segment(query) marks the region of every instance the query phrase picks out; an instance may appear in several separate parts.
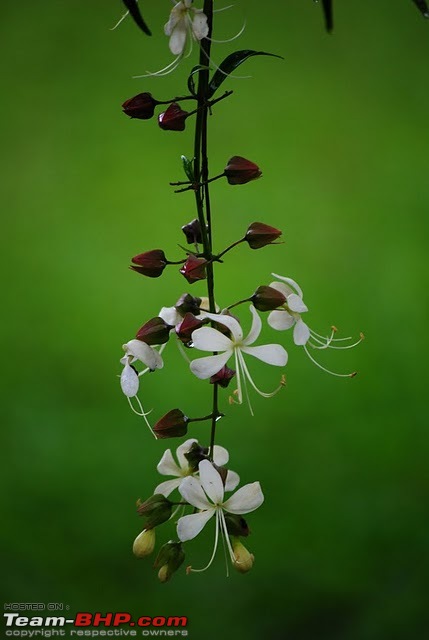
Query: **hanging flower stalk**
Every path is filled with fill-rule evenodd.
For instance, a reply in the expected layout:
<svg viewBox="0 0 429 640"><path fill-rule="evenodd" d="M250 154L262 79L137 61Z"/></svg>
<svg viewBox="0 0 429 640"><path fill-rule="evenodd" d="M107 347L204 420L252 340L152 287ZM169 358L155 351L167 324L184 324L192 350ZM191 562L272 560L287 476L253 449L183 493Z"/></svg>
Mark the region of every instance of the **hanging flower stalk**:
<svg viewBox="0 0 429 640"><path fill-rule="evenodd" d="M264 499L259 482L253 482L238 488L240 477L228 468L229 453L217 443L217 426L228 405L247 404L253 416L250 396L253 391L266 399L275 396L285 385L284 369L289 356L283 345L275 343L259 344L263 313L267 314L267 325L276 331L293 329L293 343L303 348L314 363L330 373L312 354L316 350L349 348L360 342L336 337L335 327L325 336L310 329L301 316L308 311L300 286L289 277L273 275L277 279L270 284L256 283L254 293L226 306L215 286L215 268L225 269L229 252L242 245L253 251L280 244L282 231L259 220L251 223L241 236L220 251L214 248L214 220L210 189L213 181L222 180L225 187L245 185L260 178L263 172L254 161L231 152L227 158L214 158L211 164L219 169L212 174L209 170L208 121L231 95L232 91L217 95L222 83L242 64L253 56L276 56L270 53L248 50L235 51L217 65L212 59L213 0L205 0L202 8L194 7L192 0L183 0L174 4L165 28L170 50L176 57L171 64L152 75L163 75L172 71L183 60L187 45L199 44L199 64L192 69L185 92L168 100L158 100L146 91L124 101L122 107L125 114L135 120L150 120L159 107L158 124L163 131L180 132L190 126L194 126L194 143L192 151L181 157L185 179L170 183L181 198L194 198L195 218L181 227L188 246L180 257L168 258L163 249L142 247L142 252L132 258L130 268L140 276L159 278L169 269L175 269L179 277L183 276L192 292L182 293L173 305L163 307L156 316L149 318L123 346L121 387L134 412L143 418L156 439L187 438L177 449L175 458L169 448L165 451L157 467L160 474L169 478L160 483L149 498L137 504L137 510L145 525L133 544L134 555L143 559L155 551L156 529L162 525L176 526L176 538L161 545L154 564L161 582L166 582L184 564L186 547L207 526L213 525L213 549L205 567L199 570L188 564L187 573L203 571L213 563L221 537L233 568L243 574L253 568L254 556L242 542L250 533L244 516L261 506ZM174 341L187 361L182 375L193 374L207 385L211 398L208 413L203 416L193 416L192 407L165 407L163 415L145 411L138 395L142 378L149 372L160 372L164 365L163 352ZM261 390L254 380L252 370L256 359L280 371L275 389ZM253 325L246 336L243 330L240 317L230 311L244 303L250 311ZM145 33L150 34L135 2L128 0L124 3L136 22ZM206 433L200 425L197 442L194 423L208 423ZM353 377L354 372L334 375Z"/></svg>

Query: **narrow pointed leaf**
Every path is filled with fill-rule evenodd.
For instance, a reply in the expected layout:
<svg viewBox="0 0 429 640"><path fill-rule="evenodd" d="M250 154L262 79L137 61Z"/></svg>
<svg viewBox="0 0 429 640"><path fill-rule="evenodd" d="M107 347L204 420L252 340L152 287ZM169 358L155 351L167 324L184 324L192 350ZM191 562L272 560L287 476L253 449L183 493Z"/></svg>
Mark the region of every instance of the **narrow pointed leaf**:
<svg viewBox="0 0 429 640"><path fill-rule="evenodd" d="M129 12L134 21L139 27L143 32L149 36L153 35L144 20L142 16L136 0L122 0L125 6Z"/></svg>
<svg viewBox="0 0 429 640"><path fill-rule="evenodd" d="M233 53L226 57L220 65L218 70L214 74L209 84L208 97L212 97L213 95L230 74L239 66L249 58L255 56L268 56L283 59L282 56L270 53L251 50L241 50Z"/></svg>
<svg viewBox="0 0 429 640"><path fill-rule="evenodd" d="M429 18L429 7L426 1L427 0L413 0L413 1L423 15L424 17Z"/></svg>

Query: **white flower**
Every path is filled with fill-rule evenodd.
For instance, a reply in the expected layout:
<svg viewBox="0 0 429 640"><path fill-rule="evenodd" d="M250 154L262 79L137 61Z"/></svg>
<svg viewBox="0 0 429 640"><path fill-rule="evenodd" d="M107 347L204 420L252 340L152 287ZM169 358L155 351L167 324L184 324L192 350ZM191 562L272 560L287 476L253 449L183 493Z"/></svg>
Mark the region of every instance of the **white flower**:
<svg viewBox="0 0 429 640"><path fill-rule="evenodd" d="M214 550L208 564L204 569L192 571L204 571L210 566L214 558L218 544L219 530L225 541L233 564L236 560L229 537L224 512L240 515L254 511L263 503L264 497L259 482L245 485L233 494L228 500L224 501L224 488L222 480L218 472L208 460L202 460L199 465L199 479L192 477L185 478L181 484L179 490L183 498L200 512L184 516L178 520L177 531L179 539L183 542L193 539L200 533L208 521L215 515L216 522Z"/></svg>
<svg viewBox="0 0 429 640"><path fill-rule="evenodd" d="M268 364L282 367L286 365L288 356L284 348L277 344L270 344L258 346L251 346L259 336L262 326L261 320L255 308L250 305L250 310L253 316L252 325L249 333L244 339L242 329L238 321L230 316L219 314L206 314L206 317L224 325L229 329L232 337L229 338L216 329L209 327L201 327L192 333L192 340L195 348L205 351L221 352L217 355L213 355L193 360L190 365L191 370L199 379L207 379L219 372L233 355L235 359L235 366L237 373L237 401L240 405L243 401L242 384L243 379L246 394L250 410L253 414L247 391L246 378L252 386L262 397L271 397L281 388L283 383L274 391L270 393L264 393L257 388L250 374L244 359L243 354L251 355Z"/></svg>
<svg viewBox="0 0 429 640"><path fill-rule="evenodd" d="M169 44L170 51L177 56L182 56L183 54L186 42L188 36L196 41L200 41L208 35L209 29L206 16L201 9L194 9L192 0L182 0L174 5L173 9L171 10L170 17L164 28L165 34L170 37Z"/></svg>
<svg viewBox="0 0 429 640"><path fill-rule="evenodd" d="M361 342L365 338L361 332L360 339L352 344L348 344L339 346L337 342L344 342L352 340L352 337L342 338L333 338L337 330L334 326L331 329L331 335L327 337L319 334L310 328L302 319L301 314L309 310L303 301L303 292L299 285L291 278L272 273L274 277L279 278L282 282L272 282L269 286L277 290L285 296L286 301L282 309L275 310L270 313L268 317L268 323L272 328L280 331L289 329L294 326L293 338L296 345L303 346L310 360L320 368L333 375L340 377L354 377L356 372L348 374L341 374L330 371L318 363L309 352L308 347L315 349L322 350L327 348L344 350L352 348Z"/></svg>
<svg viewBox="0 0 429 640"><path fill-rule="evenodd" d="M168 480L158 485L154 490L154 494L162 493L166 498L171 494L173 490L179 487L185 478L197 474L189 466L188 461L185 455L191 448L192 444L199 442L195 439L188 439L176 449L177 464L172 454L170 449L166 450L157 466L157 470L161 475L170 476L174 476L174 479ZM229 461L229 452L223 447L215 445L214 450L214 463L218 466L224 466ZM225 491L233 491L239 483L239 475L233 471L228 470L225 486Z"/></svg>
<svg viewBox="0 0 429 640"><path fill-rule="evenodd" d="M144 417L146 423L154 436L156 437L146 417L149 413L145 413L137 395L139 388L139 377L148 371L152 371L163 368L163 361L160 353L146 343L136 339L134 339L123 345L125 354L120 361L124 366L120 379L121 388L128 401L133 412L140 416ZM146 369L138 373L132 364L138 360L145 365ZM139 411L134 408L131 401L132 397L136 399Z"/></svg>

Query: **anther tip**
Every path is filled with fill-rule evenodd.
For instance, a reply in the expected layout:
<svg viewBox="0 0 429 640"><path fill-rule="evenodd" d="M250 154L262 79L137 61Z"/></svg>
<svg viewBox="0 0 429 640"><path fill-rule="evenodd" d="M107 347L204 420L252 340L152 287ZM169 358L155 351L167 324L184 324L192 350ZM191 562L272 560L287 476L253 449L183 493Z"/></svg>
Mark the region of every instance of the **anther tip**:
<svg viewBox="0 0 429 640"><path fill-rule="evenodd" d="M336 326L332 325L331 328L334 333L336 333L338 330Z"/></svg>
<svg viewBox="0 0 429 640"><path fill-rule="evenodd" d="M363 340L365 339L365 336L363 332L360 332L360 339Z"/></svg>
<svg viewBox="0 0 429 640"><path fill-rule="evenodd" d="M189 575L191 574L192 570L192 566L190 565L186 567L186 574Z"/></svg>
<svg viewBox="0 0 429 640"><path fill-rule="evenodd" d="M350 378L352 378L356 377L358 372L356 371L350 374Z"/></svg>

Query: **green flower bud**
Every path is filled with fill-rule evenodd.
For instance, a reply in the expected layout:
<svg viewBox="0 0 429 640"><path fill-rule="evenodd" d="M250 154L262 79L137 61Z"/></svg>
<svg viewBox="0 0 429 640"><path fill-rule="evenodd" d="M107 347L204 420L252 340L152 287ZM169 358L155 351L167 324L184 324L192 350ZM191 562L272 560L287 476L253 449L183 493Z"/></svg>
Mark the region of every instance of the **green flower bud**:
<svg viewBox="0 0 429 640"><path fill-rule="evenodd" d="M182 564L185 558L185 554L182 547L181 543L172 541L170 541L163 545L160 550L154 564L154 569L159 569L158 573L158 577L161 583L167 582Z"/></svg>
<svg viewBox="0 0 429 640"><path fill-rule="evenodd" d="M161 494L156 494L139 505L137 510L139 515L140 515L146 519L145 526L146 530L152 529L157 526L167 521L171 517L172 511L173 503L166 498Z"/></svg>
<svg viewBox="0 0 429 640"><path fill-rule="evenodd" d="M145 529L137 536L133 544L133 552L136 557L141 558L145 557L149 555L153 552L155 545L155 538L156 538L154 529Z"/></svg>
<svg viewBox="0 0 429 640"><path fill-rule="evenodd" d="M249 552L244 545L240 542L239 538L233 538L232 542L232 546L235 558L233 562L234 568L241 573L246 573L252 569L254 561L254 555Z"/></svg>

